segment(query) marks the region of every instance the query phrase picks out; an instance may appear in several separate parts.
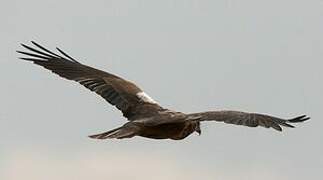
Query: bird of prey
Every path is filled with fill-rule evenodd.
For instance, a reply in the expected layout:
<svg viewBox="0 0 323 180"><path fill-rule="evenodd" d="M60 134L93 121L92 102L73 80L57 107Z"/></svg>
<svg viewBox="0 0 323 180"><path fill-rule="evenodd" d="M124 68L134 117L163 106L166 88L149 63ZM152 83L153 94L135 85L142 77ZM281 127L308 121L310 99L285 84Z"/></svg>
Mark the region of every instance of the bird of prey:
<svg viewBox="0 0 323 180"><path fill-rule="evenodd" d="M75 81L99 95L112 105L119 109L128 121L122 126L106 132L89 136L90 138L99 139L117 139L130 138L136 136L155 139L164 139L181 140L187 137L194 132L201 134L200 123L204 121L215 121L238 125L242 125L250 127L255 127L259 126L267 128L272 128L278 131L282 131L282 126L291 128L295 128L292 124L306 121L311 119L305 115L290 119L285 119L263 114L242 112L238 111L212 111L196 113L184 113L171 110L164 108L157 102L149 96L135 84L111 73L96 69L85 65L77 61L59 48L56 48L60 54L55 53L32 41L33 47L22 44L20 44L30 52L16 51L27 56L19 58L25 60L30 61L49 70L58 75L66 79Z"/></svg>

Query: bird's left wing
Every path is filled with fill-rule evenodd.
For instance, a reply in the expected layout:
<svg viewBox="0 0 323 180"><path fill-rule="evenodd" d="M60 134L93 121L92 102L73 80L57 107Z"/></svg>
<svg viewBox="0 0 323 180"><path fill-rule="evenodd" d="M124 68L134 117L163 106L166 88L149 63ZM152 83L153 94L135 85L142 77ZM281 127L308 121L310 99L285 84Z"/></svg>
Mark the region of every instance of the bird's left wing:
<svg viewBox="0 0 323 180"><path fill-rule="evenodd" d="M48 50L40 45L32 41L32 44L38 48L35 48L22 44L21 45L31 52L16 51L28 57L21 57L21 59L29 61L41 66L66 79L76 81L92 91L95 92L111 104L117 107L129 120L133 120L138 115L144 115L148 116L151 114L156 113L161 108L156 101L155 101L146 94L137 86L133 83L110 73L87 66L80 63L58 48L57 49L62 55L57 54Z"/></svg>
<svg viewBox="0 0 323 180"><path fill-rule="evenodd" d="M227 123L229 124L242 125L250 127L254 127L261 126L267 128L274 128L275 130L282 131L282 126L291 128L295 128L294 127L291 123L298 123L306 121L310 119L310 118L305 115L297 117L290 119L283 119L268 115L253 113L248 113L236 111L209 111L211 112L206 112L190 114L188 116L192 119L194 119L198 121L217 121Z"/></svg>

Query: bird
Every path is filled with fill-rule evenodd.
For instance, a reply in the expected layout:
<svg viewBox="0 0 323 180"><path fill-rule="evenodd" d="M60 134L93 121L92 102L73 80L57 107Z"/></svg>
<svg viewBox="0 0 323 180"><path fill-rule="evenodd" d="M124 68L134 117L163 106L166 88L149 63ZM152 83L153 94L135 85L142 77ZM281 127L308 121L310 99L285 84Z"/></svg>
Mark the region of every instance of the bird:
<svg viewBox="0 0 323 180"><path fill-rule="evenodd" d="M31 42L33 46L29 45L21 44L25 51L16 51L25 57L18 57L23 60L30 61L58 75L63 78L77 82L93 92L99 95L109 103L121 111L123 115L128 121L120 127L101 133L88 136L94 139L123 139L138 136L146 138L162 140L162 139L181 140L194 133L201 135L201 130L200 123L208 121L223 122L229 124L240 125L248 127L258 127L271 128L278 131L283 131L282 127L294 128L293 123L298 123L306 121L310 119L306 114L289 119L280 118L265 114L244 112L240 111L224 110L209 111L196 113L185 113L172 110L163 107L134 83L120 77L114 74L97 69L83 64L76 60L59 48L56 48L57 52L50 51L32 40Z"/></svg>

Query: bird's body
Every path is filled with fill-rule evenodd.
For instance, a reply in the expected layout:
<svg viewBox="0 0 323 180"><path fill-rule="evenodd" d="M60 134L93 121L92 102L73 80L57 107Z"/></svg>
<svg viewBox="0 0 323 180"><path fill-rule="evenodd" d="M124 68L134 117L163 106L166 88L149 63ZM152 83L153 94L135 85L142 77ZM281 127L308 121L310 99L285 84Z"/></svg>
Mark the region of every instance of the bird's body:
<svg viewBox="0 0 323 180"><path fill-rule="evenodd" d="M199 122L191 122L187 121L183 123L172 123L162 124L154 126L146 126L140 123L135 123L129 122L124 126L126 127L134 130L134 134L127 137L139 136L147 138L156 139L166 139L181 140L185 138L191 134L197 130L195 129L199 126ZM97 138L101 139L103 137L97 137L94 134L93 138Z"/></svg>
<svg viewBox="0 0 323 180"><path fill-rule="evenodd" d="M196 124L192 122L188 122L184 123L173 123L163 124L155 126L151 126L151 127L144 126L143 129L142 133L139 133L139 136L155 139L167 139L180 140L185 138L194 132L195 132L195 130Z"/></svg>
<svg viewBox="0 0 323 180"><path fill-rule="evenodd" d="M149 96L136 85L113 74L90 67L82 64L77 61L58 48L57 49L62 55L55 54L36 43L32 42L38 49L22 44L21 45L32 52L28 52L16 51L29 57L20 58L34 63L41 66L66 79L75 81L79 83L99 95L122 112L124 117L130 121L120 127L110 131L90 136L91 138L100 139L110 139L114 138L118 139L129 138L138 136L155 139L167 139L180 140L185 138L195 132L201 134L200 122L207 121L218 121L230 124L242 125L252 127L261 126L267 128L273 128L282 132L281 126L294 128L290 123L296 123L305 121L310 118L304 115L291 119L284 119L262 114L241 112L237 111L212 111L189 114L173 111L162 107L154 99Z"/></svg>
<svg viewBox="0 0 323 180"><path fill-rule="evenodd" d="M93 135L89 137L100 139L111 138L127 138L135 136L139 136L154 139L167 139L180 140L185 138L194 132L201 133L200 126L200 121L191 121L189 115L184 114L179 112L175 112L168 110L161 110L158 115L146 118L139 119L126 123L121 129L117 128L117 129L96 135ZM126 132L126 136L122 134ZM127 134L132 131L134 133ZM120 131L124 129L127 131ZM162 122L164 123L157 123Z"/></svg>

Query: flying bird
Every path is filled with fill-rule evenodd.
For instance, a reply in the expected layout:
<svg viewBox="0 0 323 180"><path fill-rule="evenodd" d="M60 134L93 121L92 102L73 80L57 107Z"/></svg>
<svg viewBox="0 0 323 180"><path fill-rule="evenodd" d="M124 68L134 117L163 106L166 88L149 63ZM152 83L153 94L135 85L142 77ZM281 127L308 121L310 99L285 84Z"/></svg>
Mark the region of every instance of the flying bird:
<svg viewBox="0 0 323 180"><path fill-rule="evenodd" d="M269 115L236 111L212 111L196 113L183 113L164 108L159 103L149 96L141 89L137 85L114 74L90 67L79 62L57 47L59 54L55 53L32 41L33 47L22 44L20 44L30 52L16 51L27 56L19 58L33 63L43 67L66 79L75 81L104 98L107 102L114 106L121 111L123 115L129 121L122 126L106 132L89 136L90 138L99 139L120 139L138 136L155 139L164 139L181 140L187 137L194 132L201 134L200 123L206 121L216 121L230 124L241 125L251 127L259 127L272 128L278 131L282 131L282 127L295 128L292 124L306 121L310 119L308 116L304 115L289 119L283 119Z"/></svg>

